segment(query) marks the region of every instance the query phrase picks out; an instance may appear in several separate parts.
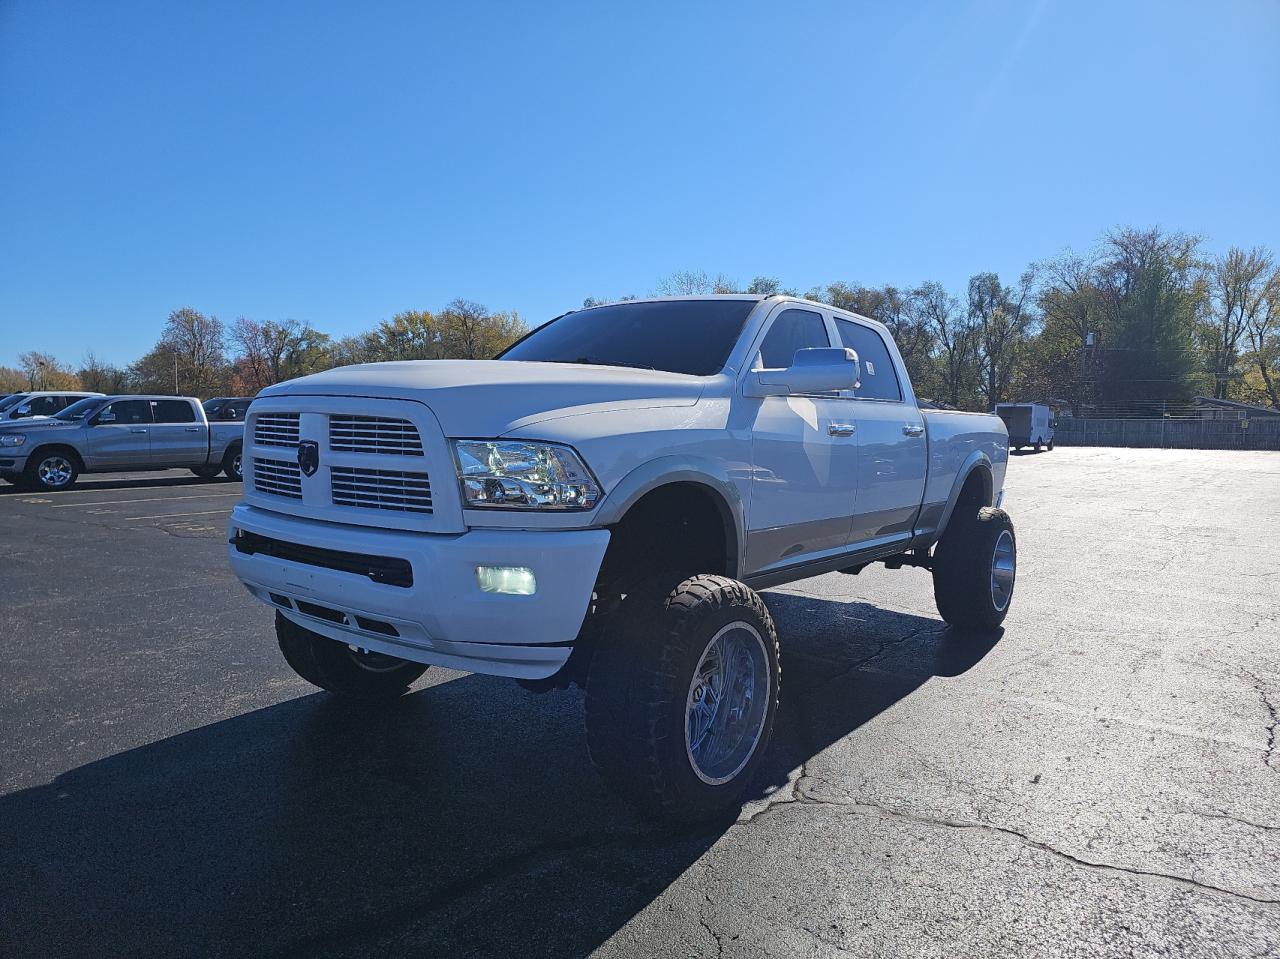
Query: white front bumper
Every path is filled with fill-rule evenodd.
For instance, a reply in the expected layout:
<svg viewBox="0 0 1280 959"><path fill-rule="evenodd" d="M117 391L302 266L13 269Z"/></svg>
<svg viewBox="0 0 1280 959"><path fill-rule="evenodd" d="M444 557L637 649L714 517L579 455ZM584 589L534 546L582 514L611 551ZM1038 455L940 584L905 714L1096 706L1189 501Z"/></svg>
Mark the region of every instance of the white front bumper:
<svg viewBox="0 0 1280 959"><path fill-rule="evenodd" d="M407 560L413 569L413 586L403 587L374 582L367 576L229 548L231 568L253 594L305 628L329 638L422 663L517 678L542 678L554 674L567 660L586 613L598 570L610 538L607 530L546 531L477 529L454 535L378 529L304 519L240 504L230 518L231 538L238 529L288 543ZM537 591L529 596L485 593L480 590L475 570L478 565L521 566L534 570ZM342 624L306 614L296 606L300 600L341 615ZM393 637L358 627L357 616L391 625L400 635ZM284 607L270 594L290 600Z"/></svg>

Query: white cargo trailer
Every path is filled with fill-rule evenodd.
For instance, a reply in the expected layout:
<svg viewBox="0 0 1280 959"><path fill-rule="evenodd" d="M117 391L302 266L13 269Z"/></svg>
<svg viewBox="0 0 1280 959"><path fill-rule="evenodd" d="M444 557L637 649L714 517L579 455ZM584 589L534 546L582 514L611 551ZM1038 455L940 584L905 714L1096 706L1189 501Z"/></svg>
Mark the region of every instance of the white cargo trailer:
<svg viewBox="0 0 1280 959"><path fill-rule="evenodd" d="M1056 424L1052 411L1048 406L1037 404L1023 404L1008 403L997 405L994 412L1005 422L1008 431L1010 448L1016 450L1026 446L1033 446L1039 452L1042 448L1053 449Z"/></svg>

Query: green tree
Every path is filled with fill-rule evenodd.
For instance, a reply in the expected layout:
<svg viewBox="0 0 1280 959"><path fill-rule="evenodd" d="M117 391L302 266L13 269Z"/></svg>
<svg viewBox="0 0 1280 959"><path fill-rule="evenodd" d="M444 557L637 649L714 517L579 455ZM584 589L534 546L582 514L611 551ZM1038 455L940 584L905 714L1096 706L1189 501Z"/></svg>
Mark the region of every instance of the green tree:
<svg viewBox="0 0 1280 959"><path fill-rule="evenodd" d="M1199 237L1178 233L1166 234L1157 228L1142 230L1126 228L1107 235L1105 255L1098 272L1098 285L1107 328L1103 346L1105 359L1101 385L1103 401L1154 409L1164 401L1187 401L1204 385L1193 334L1207 303L1207 284L1198 251Z"/></svg>

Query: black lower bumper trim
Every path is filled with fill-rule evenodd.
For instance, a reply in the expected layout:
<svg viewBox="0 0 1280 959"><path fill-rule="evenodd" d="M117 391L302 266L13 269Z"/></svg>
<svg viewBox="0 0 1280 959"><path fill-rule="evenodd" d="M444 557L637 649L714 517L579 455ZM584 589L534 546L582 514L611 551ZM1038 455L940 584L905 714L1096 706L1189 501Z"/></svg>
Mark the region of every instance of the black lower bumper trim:
<svg viewBox="0 0 1280 959"><path fill-rule="evenodd" d="M302 564L365 576L375 582L405 588L413 586L413 571L410 562L403 559L342 551L293 543L238 529L230 542L239 552L250 555L259 554Z"/></svg>

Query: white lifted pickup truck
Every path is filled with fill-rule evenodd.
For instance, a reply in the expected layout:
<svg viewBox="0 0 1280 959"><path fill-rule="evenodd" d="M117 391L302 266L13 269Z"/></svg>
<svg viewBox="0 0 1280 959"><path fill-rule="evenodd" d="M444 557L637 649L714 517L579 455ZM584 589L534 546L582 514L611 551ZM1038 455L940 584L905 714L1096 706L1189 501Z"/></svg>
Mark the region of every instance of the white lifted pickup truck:
<svg viewBox="0 0 1280 959"><path fill-rule="evenodd" d="M571 312L539 327L492 361L413 361L351 366L283 383L259 394L246 417L245 497L229 520L230 565L252 593L277 609L276 632L284 657L303 678L336 694L369 700L397 698L430 664L515 678L534 688L585 684L588 745L607 783L652 813L697 818L738 802L769 741L778 701L780 674L777 632L756 590L833 571L856 572L874 561L930 568L942 618L963 629L995 629L1009 610L1017 550L1011 520L997 507L1008 460L1007 431L997 416L920 409L898 351L884 325L825 305L781 296L719 296L630 301Z"/></svg>

